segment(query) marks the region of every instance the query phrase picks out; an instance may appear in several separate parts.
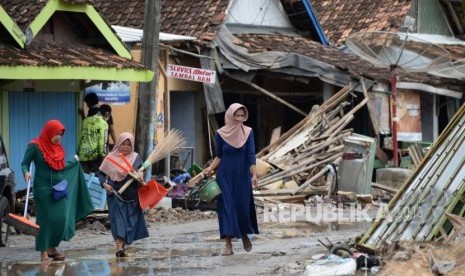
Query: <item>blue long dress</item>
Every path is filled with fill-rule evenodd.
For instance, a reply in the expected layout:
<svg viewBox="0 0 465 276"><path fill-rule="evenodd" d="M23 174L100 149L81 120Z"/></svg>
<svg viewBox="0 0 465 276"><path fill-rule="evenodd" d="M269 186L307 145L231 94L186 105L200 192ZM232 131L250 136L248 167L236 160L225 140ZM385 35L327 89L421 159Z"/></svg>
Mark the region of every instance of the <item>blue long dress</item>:
<svg viewBox="0 0 465 276"><path fill-rule="evenodd" d="M113 194L107 195L107 201L112 235L115 240L118 238L123 239L125 244L131 244L137 240L149 237L149 234L144 215L139 203L138 196L138 192L139 184L136 182L128 186L128 188L118 197ZM131 176L127 176L123 181L112 181L111 179L107 179L107 183L111 185L115 191L118 191L127 181L131 179ZM137 170L141 167L143 162L139 154L133 164L133 168ZM100 183L104 183L106 176L101 170L96 176L98 176Z"/></svg>
<svg viewBox="0 0 465 276"><path fill-rule="evenodd" d="M235 238L240 238L248 234L259 234L256 213L252 189L250 166L256 164L253 131L251 131L245 144L240 148L235 148L223 140L223 139L218 133L216 134L217 156L221 159L217 173L216 179L221 189L222 193L217 202L217 206L220 236L222 239L228 236Z"/></svg>

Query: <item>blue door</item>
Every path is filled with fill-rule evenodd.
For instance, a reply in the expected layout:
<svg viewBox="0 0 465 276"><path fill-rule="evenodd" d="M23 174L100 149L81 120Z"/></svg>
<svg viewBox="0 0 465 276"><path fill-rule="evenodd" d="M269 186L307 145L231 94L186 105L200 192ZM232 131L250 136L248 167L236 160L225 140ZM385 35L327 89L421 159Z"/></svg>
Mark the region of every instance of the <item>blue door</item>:
<svg viewBox="0 0 465 276"><path fill-rule="evenodd" d="M35 137L39 136L43 126L49 120L56 119L62 122L66 129L62 142L66 152L66 159L70 160L75 154L77 142L77 114L76 93L70 92L9 92L8 96L9 102L9 132L10 152L9 159L11 167L15 173L16 191L25 189L27 187L21 171L21 164L24 153L29 142Z"/></svg>

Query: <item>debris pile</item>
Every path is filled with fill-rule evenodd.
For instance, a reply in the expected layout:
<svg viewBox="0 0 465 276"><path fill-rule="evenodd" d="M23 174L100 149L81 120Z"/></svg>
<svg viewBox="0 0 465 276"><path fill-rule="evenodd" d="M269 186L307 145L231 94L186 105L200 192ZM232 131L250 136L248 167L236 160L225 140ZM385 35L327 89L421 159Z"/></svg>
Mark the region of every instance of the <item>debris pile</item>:
<svg viewBox="0 0 465 276"><path fill-rule="evenodd" d="M324 194L330 194L334 192L336 179L327 176L333 176L344 153L343 139L352 135L353 130L346 127L354 118L354 114L370 100L366 97L355 106L351 106L347 99L350 94L355 97L349 85L338 92L320 106L314 106L308 116L274 142L257 154L259 175L259 191L255 195L256 199L278 202L302 202L311 195Z"/></svg>
<svg viewBox="0 0 465 276"><path fill-rule="evenodd" d="M179 207L175 208L167 208L169 209L161 208L155 208L150 210L146 216L147 222L152 223L168 223L173 224L189 222L207 219L217 219L217 213L212 211L205 211L184 209Z"/></svg>
<svg viewBox="0 0 465 276"><path fill-rule="evenodd" d="M379 275L416 275L462 275L465 268L465 243L461 242L450 243L428 242L421 242L406 241L402 242L398 242L395 248L391 251L385 253L384 264L382 269Z"/></svg>

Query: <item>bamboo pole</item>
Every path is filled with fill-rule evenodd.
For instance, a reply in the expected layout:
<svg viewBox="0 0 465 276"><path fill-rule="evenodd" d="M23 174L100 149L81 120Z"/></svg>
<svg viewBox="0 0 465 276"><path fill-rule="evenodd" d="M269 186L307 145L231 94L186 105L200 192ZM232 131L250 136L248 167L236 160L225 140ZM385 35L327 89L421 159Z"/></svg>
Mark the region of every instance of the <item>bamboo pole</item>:
<svg viewBox="0 0 465 276"><path fill-rule="evenodd" d="M342 154L343 153L337 154L319 162L310 165L306 162L305 165L301 165L295 166L290 169L289 170L280 172L271 176L265 180L262 180L262 183L258 185L260 186L258 187L263 187L283 178L283 177L295 175L306 171L326 163L329 163L335 160L339 157L342 156Z"/></svg>
<svg viewBox="0 0 465 276"><path fill-rule="evenodd" d="M305 117L309 116L308 115L307 113L303 111L286 101L272 93L261 87L252 82L244 82L247 84L268 96L276 100L281 103Z"/></svg>
<svg viewBox="0 0 465 276"><path fill-rule="evenodd" d="M301 128L306 126L307 123L312 123L318 115L322 114L334 104L341 101L345 98L352 88L351 89L351 85L345 87L338 92L320 106L311 112L305 119L301 121L284 134L278 139L273 143L269 145L260 151L257 155L257 157L261 157L268 153L278 145L287 139L296 131Z"/></svg>

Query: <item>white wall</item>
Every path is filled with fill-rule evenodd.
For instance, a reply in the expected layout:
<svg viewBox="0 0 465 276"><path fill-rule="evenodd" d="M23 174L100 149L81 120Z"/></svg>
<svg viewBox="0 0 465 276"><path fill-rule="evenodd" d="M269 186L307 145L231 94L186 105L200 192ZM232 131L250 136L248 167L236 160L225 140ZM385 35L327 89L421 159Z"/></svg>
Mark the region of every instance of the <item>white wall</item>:
<svg viewBox="0 0 465 276"><path fill-rule="evenodd" d="M292 27L282 6L279 0L234 0L229 11L226 21L227 24L244 24L260 26L285 27Z"/></svg>

